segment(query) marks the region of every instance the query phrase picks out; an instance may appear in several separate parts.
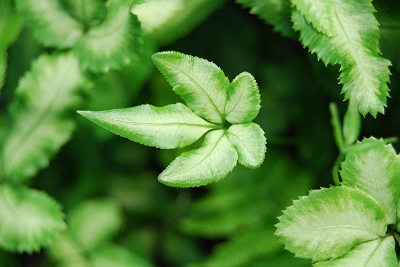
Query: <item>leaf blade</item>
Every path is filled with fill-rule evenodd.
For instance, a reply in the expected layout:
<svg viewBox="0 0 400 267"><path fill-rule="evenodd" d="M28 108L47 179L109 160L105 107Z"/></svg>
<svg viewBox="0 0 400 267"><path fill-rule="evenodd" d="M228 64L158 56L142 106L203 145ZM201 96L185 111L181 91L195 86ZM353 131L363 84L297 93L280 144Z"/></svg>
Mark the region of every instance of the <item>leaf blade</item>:
<svg viewBox="0 0 400 267"><path fill-rule="evenodd" d="M260 107L260 96L258 86L256 81L251 74L246 72L242 72L242 73L236 76L229 87L227 93L227 101L225 107L224 114L224 118L232 124L245 123L251 122L258 114Z"/></svg>
<svg viewBox="0 0 400 267"><path fill-rule="evenodd" d="M186 103L196 114L213 123L222 124L223 120L222 114L224 113L224 108L227 100L226 91L229 86L229 81L220 68L215 64L203 59L187 55L177 52L162 52L152 55L152 61L172 86L174 91L184 99Z"/></svg>
<svg viewBox="0 0 400 267"><path fill-rule="evenodd" d="M0 246L9 251L26 252L38 251L40 247L49 245L55 236L67 227L62 219L64 216L58 203L56 202L43 192L19 186L18 187L5 184L1 184L0 189Z"/></svg>
<svg viewBox="0 0 400 267"><path fill-rule="evenodd" d="M229 140L234 146L238 154L238 159L239 163L249 168L255 168L259 167L262 163L264 159L266 150L266 140L263 131L260 126L254 123L243 124L233 125L229 128L227 132L227 136Z"/></svg>
<svg viewBox="0 0 400 267"><path fill-rule="evenodd" d="M326 261L317 262L314 266L317 267L339 267L343 266L364 267L394 267L398 264L395 252L395 242L393 236L389 235L387 237L363 243L360 244L351 250L345 255L337 259Z"/></svg>
<svg viewBox="0 0 400 267"><path fill-rule="evenodd" d="M400 193L400 157L396 153L391 145L386 145L384 141L370 138L358 143L353 147L356 149L366 144L376 144L370 149L356 150L358 151L348 153L345 160L342 164L342 169L341 174L344 185L354 188L358 188L374 198L385 211L387 224L393 224L397 220L396 215L397 206Z"/></svg>
<svg viewBox="0 0 400 267"><path fill-rule="evenodd" d="M234 167L238 158L237 152L228 140L223 130L215 130L208 133L205 138L204 142L200 148L183 153L172 162L158 177L159 181L169 186L182 187L191 187L204 185L217 180L224 178Z"/></svg>
<svg viewBox="0 0 400 267"><path fill-rule="evenodd" d="M160 107L156 107L149 105L143 105L132 108L93 112L89 111L79 111L79 113L99 125L116 134L142 144L166 149L179 148L187 146L198 140L204 134L216 126L205 121L193 113L189 108L182 104L178 103Z"/></svg>
<svg viewBox="0 0 400 267"><path fill-rule="evenodd" d="M347 187L342 186L340 187L333 187L326 189L311 191L309 196L300 198L290 207L285 210L283 215L279 219L276 233L280 238L281 242L285 244L286 249L294 253L299 257L310 258L314 261L318 261L337 258L345 254L356 245L362 242L374 240L385 236L386 229L385 216L384 212L378 204L371 198L361 191Z"/></svg>
<svg viewBox="0 0 400 267"><path fill-rule="evenodd" d="M384 108L386 105L386 98L389 96L387 82L389 82L390 70L389 72L390 61L380 56L379 43L379 31L378 24L373 14L374 10L370 0L365 0L357 2L339 0L341 1L334 1L335 13L335 19L333 20L334 34L331 38L319 33L310 25L306 21L296 9L292 15L295 30L300 31L300 38L304 46L308 47L311 53L316 53L321 60L326 64L341 64L340 82L343 86L342 92L345 96L345 99L354 98L360 113L364 115L368 113L375 117L378 113L384 113Z"/></svg>

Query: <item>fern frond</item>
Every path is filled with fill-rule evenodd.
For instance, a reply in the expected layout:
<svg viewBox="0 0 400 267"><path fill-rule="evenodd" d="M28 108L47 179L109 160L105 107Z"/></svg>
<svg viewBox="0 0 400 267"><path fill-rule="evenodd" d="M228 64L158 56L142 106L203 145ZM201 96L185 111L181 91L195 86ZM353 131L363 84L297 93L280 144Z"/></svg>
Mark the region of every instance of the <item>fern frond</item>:
<svg viewBox="0 0 400 267"><path fill-rule="evenodd" d="M44 55L35 61L30 71L20 80L16 94L16 98L9 109L9 123L6 136L0 154L0 178L16 181L24 179L33 175L40 169L46 166L53 155L69 139L74 127L74 123L67 114L73 110L81 100L80 93L88 84L80 71L78 62L74 56L68 54L55 56Z"/></svg>
<svg viewBox="0 0 400 267"><path fill-rule="evenodd" d="M354 98L359 110L361 114L365 115L369 113L375 117L378 113L384 113L384 109L389 90L386 83L389 82L390 70L389 72L390 61L380 56L379 43L379 32L378 23L373 15L374 9L370 0L356 1L349 1L339 0L334 2L333 36L329 37L320 33L311 25L306 20L298 11L294 10L292 16L294 24L294 28L300 32L300 37L304 46L308 47L311 52L316 54L326 64L341 64L340 83L344 85L342 92L345 96L345 99Z"/></svg>

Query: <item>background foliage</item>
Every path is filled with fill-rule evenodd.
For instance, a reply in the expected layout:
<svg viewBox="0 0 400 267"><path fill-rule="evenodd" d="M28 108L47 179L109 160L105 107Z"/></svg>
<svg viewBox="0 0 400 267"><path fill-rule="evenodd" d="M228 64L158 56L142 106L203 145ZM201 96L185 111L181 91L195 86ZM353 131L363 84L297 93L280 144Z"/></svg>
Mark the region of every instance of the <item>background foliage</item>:
<svg viewBox="0 0 400 267"><path fill-rule="evenodd" d="M335 146L330 123L329 102L336 102L342 115L346 108L337 79L339 67L326 66L302 47L295 32L284 23L280 23L279 33L238 3L230 1L201 0L191 1L176 0L162 6L155 0L148 0L148 10L135 7L144 34L140 50L129 52L130 63L112 63L111 70L103 74L105 61L94 65L78 83L79 100L68 103L61 114L50 113L63 125L53 131L62 131L67 136L46 150L45 158L54 155L49 163L38 158L33 164L35 171L23 170L12 179L19 184L22 180L31 188L45 192L61 205L69 228L50 246L33 253L18 253L0 251L0 266L102 266L113 263L117 266L266 266L310 266L310 261L295 258L278 243L274 233L278 215L300 195L306 195L309 189L331 184L331 169L338 152ZM268 147L265 161L259 169L254 170L238 167L222 181L202 188L176 189L165 186L156 180L157 176L183 149L168 151L145 147L109 133L74 113L74 109L101 110L130 107L146 103L162 106L179 101L167 82L150 62L150 55L155 51L173 50L207 59L216 63L230 79L244 70L252 73L259 85L262 100L260 113L255 120L265 131ZM13 8L13 1L0 0L0 82L2 75L2 68L6 70L0 97L0 128L21 131L8 125L12 120L6 118L25 103L16 104L10 112L9 104L25 93L17 89L20 78L29 79L25 73L32 68L32 73L45 70L54 59L47 56L36 62L41 55L62 53L65 48L42 43L23 16ZM390 137L399 134L399 86L397 56L392 48L399 43L395 10L383 4L378 8L377 19L382 25L382 53L392 61L391 93L385 115L378 114L377 119L367 116L362 122L362 136ZM156 18L148 19L147 12L156 10L157 4L160 10ZM83 53L78 44L68 45L73 53ZM271 21L282 21L282 17L266 17ZM0 130L0 138L7 141L4 132ZM26 112L18 115L27 117L32 113ZM237 1L246 5L254 1ZM120 258L121 262L112 261L114 257ZM37 105L28 105L37 110Z"/></svg>

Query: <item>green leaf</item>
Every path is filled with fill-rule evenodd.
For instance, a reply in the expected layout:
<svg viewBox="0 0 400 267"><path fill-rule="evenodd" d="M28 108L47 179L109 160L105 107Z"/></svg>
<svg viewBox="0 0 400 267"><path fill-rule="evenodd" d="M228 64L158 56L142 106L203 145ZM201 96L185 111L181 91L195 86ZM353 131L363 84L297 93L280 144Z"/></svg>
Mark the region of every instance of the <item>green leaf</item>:
<svg viewBox="0 0 400 267"><path fill-rule="evenodd" d="M374 10L370 0L352 1L339 0L334 2L335 15L333 22L334 32L332 38L318 32L309 24L305 20L298 11L294 11L292 17L294 24L294 28L300 32L300 38L302 42L312 53L316 53L321 60L326 64L340 64L341 68L340 83L344 85L342 91L346 100L353 97L361 114L365 115L369 113L375 117L378 112L384 113L384 106L386 106L386 98L389 94L387 84L389 80L390 70L389 72L390 61L381 57L379 47L379 31L378 24L373 14Z"/></svg>
<svg viewBox="0 0 400 267"><path fill-rule="evenodd" d="M75 125L68 115L81 101L81 93L88 85L81 73L76 58L68 54L55 56L43 55L33 63L31 69L20 81L16 93L16 97L9 110L9 124L6 129L7 135L3 141L3 146L0 152L0 178L18 181L32 176L40 169L46 166L49 160L70 137Z"/></svg>
<svg viewBox="0 0 400 267"><path fill-rule="evenodd" d="M83 67L96 72L106 72L111 69L116 69L131 62L132 59L137 56L140 45L140 35L141 35L139 23L136 16L130 13L130 0L111 0L107 8L107 13L105 19L99 24L90 28L80 40L76 44L74 49Z"/></svg>
<svg viewBox="0 0 400 267"><path fill-rule="evenodd" d="M104 16L106 12L106 6L103 0L62 0L63 2L68 8L71 11L72 15L85 25L88 26L99 23Z"/></svg>
<svg viewBox="0 0 400 267"><path fill-rule="evenodd" d="M235 77L228 89L227 94L227 100L224 113L224 118L229 122L233 124L243 123L247 123L252 121L258 114L260 107L260 96L258 87L256 81L250 73L244 72Z"/></svg>
<svg viewBox="0 0 400 267"><path fill-rule="evenodd" d="M296 38L296 34L292 28L292 23L290 18L291 14L291 4L289 0L235 0L237 2L251 9L250 9L250 13L257 15L267 23L273 26L275 31L279 32L283 35L289 37Z"/></svg>
<svg viewBox="0 0 400 267"><path fill-rule="evenodd" d="M2 184L0 187L0 246L5 249L10 251L25 252L29 252L38 251L42 246L46 246L50 244L55 236L59 234L66 226L63 220L64 216L59 205L45 193L32 189L28 189L24 187Z"/></svg>
<svg viewBox="0 0 400 267"><path fill-rule="evenodd" d="M302 15L306 19L308 23L312 24L316 30L325 35L329 36L333 36L334 32L333 20L335 16L335 8L334 1L330 0L290 0L295 7Z"/></svg>
<svg viewBox="0 0 400 267"><path fill-rule="evenodd" d="M317 267L340 267L344 266L359 267L396 267L398 263L397 260L395 250L395 244L393 236L388 236L385 238L379 239L359 244L342 257L333 260L317 262L314 266Z"/></svg>
<svg viewBox="0 0 400 267"><path fill-rule="evenodd" d="M361 127L361 120L360 115L358 111L357 105L354 99L350 99L349 102L348 108L344 117L343 126L343 135L344 143L347 145L352 145L357 139L360 133Z"/></svg>
<svg viewBox="0 0 400 267"><path fill-rule="evenodd" d="M239 124L230 126L227 132L227 136L229 140L233 145L238 153L238 157L239 163L247 167L251 168L255 168L259 167L262 163L264 159L266 150L266 140L263 131L260 126L254 123L248 123L246 124Z"/></svg>
<svg viewBox="0 0 400 267"><path fill-rule="evenodd" d="M91 255L90 266L97 267L133 267L131 266L140 267L152 267L153 265L148 262L140 257L121 247L116 246L114 245L108 244L103 246L98 249Z"/></svg>
<svg viewBox="0 0 400 267"><path fill-rule="evenodd" d="M124 109L118 109L114 110L93 112L94 111L79 111L80 114L101 126L114 133L131 140L145 145L168 149L185 147L193 143L210 130L217 126L207 122L193 113L189 108L182 104L178 103L160 107L156 107L149 105L145 105Z"/></svg>
<svg viewBox="0 0 400 267"><path fill-rule="evenodd" d="M0 50L0 92L4 83L4 79L6 70L6 52Z"/></svg>
<svg viewBox="0 0 400 267"><path fill-rule="evenodd" d="M281 241L289 251L293 252L298 257L310 258L314 261L318 261L337 258L342 256L355 246L363 242L369 241L384 237L386 233L386 223L384 211L373 199L359 190L343 186L311 191L308 197L302 197L291 206L285 210L277 225L277 230L275 234L279 236Z"/></svg>
<svg viewBox="0 0 400 267"><path fill-rule="evenodd" d="M397 206L400 193L400 158L391 145L385 145L384 141L373 138L369 138L360 143L355 144L355 148L364 144L372 142L376 144L372 149L366 149L348 153L345 160L342 164L342 168L341 175L344 185L361 190L374 198L376 202L380 205L385 212L387 224L393 224L397 220L396 215Z"/></svg>
<svg viewBox="0 0 400 267"><path fill-rule="evenodd" d="M43 0L39 1L33 0L16 0L17 8L22 14L28 26L31 28L36 39L47 46L54 46L60 48L68 48L73 46L83 34L83 26L76 20L68 14L64 8L60 5L59 1L51 0Z"/></svg>
<svg viewBox="0 0 400 267"><path fill-rule="evenodd" d="M90 200L83 203L70 212L68 222L70 234L80 245L85 251L89 251L108 241L119 231L122 224L122 212L120 207L112 199L100 199L98 200Z"/></svg>
<svg viewBox="0 0 400 267"><path fill-rule="evenodd" d="M141 23L142 28L147 34L151 35L160 46L163 45L169 44L188 33L197 26L226 1L224 0L152 0L146 0L145 2L135 6L132 8L131 12L137 15Z"/></svg>
<svg viewBox="0 0 400 267"><path fill-rule="evenodd" d="M186 103L196 114L213 123L222 124L225 105L227 100L227 91L230 84L228 79L217 65L204 59L191 56L176 52L161 52L153 55L152 58L155 65L166 78L173 87L173 90L184 99Z"/></svg>
<svg viewBox="0 0 400 267"><path fill-rule="evenodd" d="M172 162L158 177L159 181L169 186L184 187L191 187L203 185L224 178L235 166L238 158L238 154L233 146L227 138L223 130L215 130L208 133L205 138L204 142L200 148L183 153Z"/></svg>
<svg viewBox="0 0 400 267"><path fill-rule="evenodd" d="M22 20L18 13L14 9L12 0L2 0L0 3L0 30L1 34L0 45L0 50L7 47L15 41L19 34L21 30L22 26Z"/></svg>

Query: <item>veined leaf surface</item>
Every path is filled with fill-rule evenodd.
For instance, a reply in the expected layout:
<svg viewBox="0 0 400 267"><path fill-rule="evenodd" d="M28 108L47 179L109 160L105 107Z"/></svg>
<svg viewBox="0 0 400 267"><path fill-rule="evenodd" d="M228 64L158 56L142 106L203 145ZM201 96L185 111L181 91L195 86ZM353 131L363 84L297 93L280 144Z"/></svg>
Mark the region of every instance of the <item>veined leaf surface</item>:
<svg viewBox="0 0 400 267"><path fill-rule="evenodd" d="M24 179L33 175L40 169L46 166L52 156L70 137L75 125L73 121L67 117L67 113L72 111L81 101L80 92L89 85L80 71L78 62L75 57L69 54L54 56L43 55L33 63L31 70L20 80L14 101L11 105L9 113L9 124L7 128L6 135L0 155L0 177L16 181Z"/></svg>
<svg viewBox="0 0 400 267"><path fill-rule="evenodd" d="M308 23L312 24L316 30L328 36L332 36L334 32L333 21L334 16L335 18L335 11L334 0L291 0L292 3L299 12L304 16Z"/></svg>
<svg viewBox="0 0 400 267"><path fill-rule="evenodd" d="M103 0L60 0L64 2L63 4L67 6L69 10L80 22L86 26L95 25L93 24L98 24L100 20L104 17L106 10L106 6Z"/></svg>
<svg viewBox="0 0 400 267"><path fill-rule="evenodd" d="M200 148L186 152L185 152L175 159L158 177L159 181L170 186L183 187L191 187L203 185L223 178L235 167L238 157L238 155L235 149L226 136L224 130L215 130L208 133L205 138L204 142Z"/></svg>
<svg viewBox="0 0 400 267"><path fill-rule="evenodd" d="M177 52L161 52L153 55L152 58L155 65L166 78L173 87L173 90L184 99L187 105L198 115L210 122L215 123L222 124L225 105L227 100L227 91L230 84L228 79L217 65L204 59L199 58Z"/></svg>
<svg viewBox="0 0 400 267"><path fill-rule="evenodd" d="M364 144L372 142L377 144L370 149L367 148L353 153L348 153L345 160L342 164L342 168L341 175L344 185L354 188L358 188L374 198L384 210L386 215L386 224L393 224L397 221L396 214L397 206L400 194L400 157L395 151L391 145L385 145L385 141L372 138L368 138L355 145L356 149Z"/></svg>
<svg viewBox="0 0 400 267"><path fill-rule="evenodd" d="M335 14L333 22L333 28L334 30L332 38L320 33L309 24L305 20L298 11L294 11L292 17L294 24L294 28L300 32L300 37L302 42L312 53L316 53L319 58L326 64L341 64L340 82L343 86L342 92L344 93L345 99L354 98L361 114L365 115L369 113L375 117L378 112L383 113L386 105L386 97L389 96L387 83L389 80L390 70L389 72L390 61L380 56L379 43L379 32L378 23L373 15L374 9L370 0L355 1L337 0L334 3Z"/></svg>
<svg viewBox="0 0 400 267"><path fill-rule="evenodd" d="M58 204L46 194L42 192L33 189L29 189L21 186L13 186L5 184L0 184L0 246L6 250L22 252L29 252L38 251L42 246L46 246L50 244L54 237L67 227L62 219L64 216Z"/></svg>
<svg viewBox="0 0 400 267"><path fill-rule="evenodd" d="M337 259L325 261L318 262L313 265L316 267L341 267L345 266L360 267L396 267L398 263L397 260L395 250L395 242L393 236L389 235L387 237L363 243L359 244L351 250L345 255Z"/></svg>
<svg viewBox="0 0 400 267"><path fill-rule="evenodd" d="M256 168L260 166L264 159L266 150L266 140L264 134L264 132L258 124L252 123L248 123L246 124L239 124L230 126L227 132L227 136L229 140L234 146L238 153L238 157L239 163L247 167L252 168Z"/></svg>
<svg viewBox="0 0 400 267"><path fill-rule="evenodd" d="M381 207L370 197L361 191L344 186L311 191L308 197L302 197L291 206L285 210L283 215L278 220L276 235L280 236L280 240L285 246L285 248L294 253L298 257L310 258L314 261L333 259L343 256L355 246L363 242L375 240L384 237L386 233L386 225L385 214Z"/></svg>
<svg viewBox="0 0 400 267"><path fill-rule="evenodd" d="M80 111L79 113L101 126L114 133L139 143L150 146L167 149L184 147L189 145L197 140L208 131L218 126L210 123L195 115L189 108L182 104L178 103L160 107L156 107L149 105L143 105L130 108L105 111Z"/></svg>
<svg viewBox="0 0 400 267"><path fill-rule="evenodd" d="M224 118L229 122L233 124L244 123L250 122L255 119L258 114L260 107L260 96L258 87L256 81L250 73L244 72L235 77L228 89L227 94L227 100L224 112Z"/></svg>

